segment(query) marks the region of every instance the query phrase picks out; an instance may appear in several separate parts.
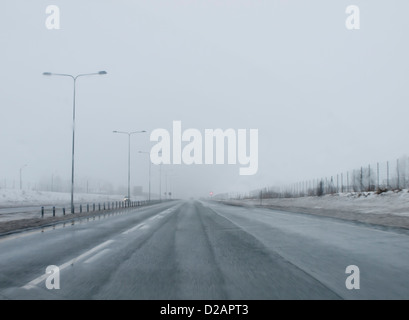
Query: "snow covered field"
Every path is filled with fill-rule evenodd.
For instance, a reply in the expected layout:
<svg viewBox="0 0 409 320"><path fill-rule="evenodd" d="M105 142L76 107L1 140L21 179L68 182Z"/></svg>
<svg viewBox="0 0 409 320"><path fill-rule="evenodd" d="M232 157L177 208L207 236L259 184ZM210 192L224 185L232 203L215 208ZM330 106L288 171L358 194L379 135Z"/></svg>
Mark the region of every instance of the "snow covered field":
<svg viewBox="0 0 409 320"><path fill-rule="evenodd" d="M270 206L280 208L304 208L321 210L327 210L366 214L385 214L409 217L409 193L407 189L397 192L389 191L378 195L373 192L351 193L343 193L331 195L327 195L320 197L310 197L278 199L263 199L261 203L264 206ZM260 199L255 200L230 200L228 201L250 205L260 205Z"/></svg>
<svg viewBox="0 0 409 320"><path fill-rule="evenodd" d="M378 225L386 227L395 227L409 229L409 193L407 189L397 192L389 191L378 195L372 192L358 193L345 193L315 197L264 199L260 203L260 199L252 200L247 199L241 200L219 200L227 204L252 207L262 207L280 211L311 214L364 223L374 225Z"/></svg>
<svg viewBox="0 0 409 320"><path fill-rule="evenodd" d="M10 189L1 189L0 191L0 208L18 207L35 206L60 205L70 205L71 193L65 193L53 192ZM86 203L112 201L119 201L123 200L124 195L112 195L90 194L74 194L74 199L75 203ZM144 197L134 197L133 200L144 200Z"/></svg>
<svg viewBox="0 0 409 320"><path fill-rule="evenodd" d="M389 191L378 195L373 192L353 193L344 193L331 195L327 195L320 197L308 197L281 199L262 199L261 205L274 206L285 208L306 208L315 209L334 210L358 213L367 214L389 214L409 217L409 193L407 189L397 192ZM260 205L260 200L233 200L233 202L240 202L249 205Z"/></svg>

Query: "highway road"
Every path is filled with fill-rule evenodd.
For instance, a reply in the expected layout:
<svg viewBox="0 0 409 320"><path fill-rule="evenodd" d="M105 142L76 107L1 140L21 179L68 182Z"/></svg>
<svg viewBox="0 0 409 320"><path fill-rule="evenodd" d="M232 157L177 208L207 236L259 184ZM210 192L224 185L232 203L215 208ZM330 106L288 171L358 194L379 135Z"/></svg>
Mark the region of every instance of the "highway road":
<svg viewBox="0 0 409 320"><path fill-rule="evenodd" d="M383 229L325 217L276 211L265 209L228 206L214 202L196 201L173 201L145 207L107 212L100 216L27 232L18 233L0 238L0 299L240 299L409 299L409 235L403 231ZM346 268L350 265L358 266L360 272L359 289L346 289ZM48 289L46 269L50 265L59 266L59 289Z"/></svg>

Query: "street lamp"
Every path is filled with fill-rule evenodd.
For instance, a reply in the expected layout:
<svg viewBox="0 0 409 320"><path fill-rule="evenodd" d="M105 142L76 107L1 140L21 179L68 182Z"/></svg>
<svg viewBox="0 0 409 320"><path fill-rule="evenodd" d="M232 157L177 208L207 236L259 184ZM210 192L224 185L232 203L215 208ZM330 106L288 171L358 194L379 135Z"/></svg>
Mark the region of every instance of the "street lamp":
<svg viewBox="0 0 409 320"><path fill-rule="evenodd" d="M162 183L162 163L159 164L160 168L160 192L159 190L160 196L160 203L162 200L162 196L161 191L162 187L161 189Z"/></svg>
<svg viewBox="0 0 409 320"><path fill-rule="evenodd" d="M22 171L26 166L27 168L27 164L23 165L20 169L20 190L22 190Z"/></svg>
<svg viewBox="0 0 409 320"><path fill-rule="evenodd" d="M168 198L168 173L166 170L165 175L165 200L169 199Z"/></svg>
<svg viewBox="0 0 409 320"><path fill-rule="evenodd" d="M171 199L172 193L172 186L171 179L174 175L172 170L167 170L165 174L166 192L165 191L166 199ZM169 193L168 190L168 183L169 185Z"/></svg>
<svg viewBox="0 0 409 320"><path fill-rule="evenodd" d="M162 200L162 192L161 194L162 188L162 166L163 162L162 161L159 165L159 170L160 168L159 172L160 182L159 187L160 203ZM162 150L157 153L159 154L157 155L162 156Z"/></svg>
<svg viewBox="0 0 409 320"><path fill-rule="evenodd" d="M174 174L170 174L169 177L169 191L168 196L169 194L169 199L172 199L173 194L172 187L172 177L176 177L175 176ZM173 173L172 171L171 173Z"/></svg>
<svg viewBox="0 0 409 320"><path fill-rule="evenodd" d="M105 71L101 71L94 73L82 74L76 75L76 76L68 74L61 74L57 73L45 72L42 74L45 76L58 76L69 77L73 79L73 122L72 143L72 166L71 187L71 213L74 213L74 160L75 138L75 113L76 91L76 80L80 77L98 75L105 75L108 73Z"/></svg>
<svg viewBox="0 0 409 320"><path fill-rule="evenodd" d="M147 131L143 130L141 131L129 132L117 131L113 131L113 133L123 134L127 134L128 136L128 201L130 201L130 139L132 134L140 133L144 133Z"/></svg>
<svg viewBox="0 0 409 320"><path fill-rule="evenodd" d="M152 163L150 159L150 152L140 151L138 152L141 154L148 154L149 156L149 194L148 199L150 203L151 200L151 165Z"/></svg>

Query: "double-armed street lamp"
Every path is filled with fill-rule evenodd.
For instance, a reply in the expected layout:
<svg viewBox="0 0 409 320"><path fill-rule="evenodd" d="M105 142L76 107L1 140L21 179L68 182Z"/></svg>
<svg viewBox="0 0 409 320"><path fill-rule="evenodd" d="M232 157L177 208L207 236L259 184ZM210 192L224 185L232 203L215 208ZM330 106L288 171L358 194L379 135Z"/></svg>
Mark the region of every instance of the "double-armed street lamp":
<svg viewBox="0 0 409 320"><path fill-rule="evenodd" d="M105 71L100 71L95 73L79 74L75 76L70 74L65 74L46 72L43 73L44 76L56 76L69 77L73 79L73 120L72 143L72 166L71 187L71 213L74 213L74 161L75 139L75 114L76 92L76 80L80 77L99 75L105 75L108 73Z"/></svg>
<svg viewBox="0 0 409 320"><path fill-rule="evenodd" d="M131 150L130 145L131 145L130 141L131 135L139 133L144 133L147 131L143 130L141 131L128 132L120 131L113 131L113 133L122 134L127 134L128 136L128 197L127 201L130 201L130 148Z"/></svg>

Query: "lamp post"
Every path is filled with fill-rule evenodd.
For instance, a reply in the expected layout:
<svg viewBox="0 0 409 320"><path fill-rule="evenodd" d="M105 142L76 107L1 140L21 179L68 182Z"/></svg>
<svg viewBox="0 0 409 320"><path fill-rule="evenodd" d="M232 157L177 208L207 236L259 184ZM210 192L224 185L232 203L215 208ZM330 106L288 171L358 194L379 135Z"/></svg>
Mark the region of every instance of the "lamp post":
<svg viewBox="0 0 409 320"><path fill-rule="evenodd" d="M151 199L151 165L152 163L150 159L150 152L140 151L138 152L142 154L147 154L149 157L149 193L148 200L150 203Z"/></svg>
<svg viewBox="0 0 409 320"><path fill-rule="evenodd" d="M173 194L172 187L172 177L176 176L174 174L170 174L172 175L169 175L169 199L172 199Z"/></svg>
<svg viewBox="0 0 409 320"><path fill-rule="evenodd" d="M168 173L166 170L165 175L165 200L169 199L168 198Z"/></svg>
<svg viewBox="0 0 409 320"><path fill-rule="evenodd" d="M142 131L127 132L121 131L113 131L113 133L122 134L127 134L128 136L128 203L130 200L130 139L132 134L142 133L147 132L144 130Z"/></svg>
<svg viewBox="0 0 409 320"><path fill-rule="evenodd" d="M166 193L166 199L171 199L172 197L172 177L174 177L173 170L167 170L165 174L166 180L165 178L166 184L166 190L165 195Z"/></svg>
<svg viewBox="0 0 409 320"><path fill-rule="evenodd" d="M161 189L163 188L161 188L162 184L162 177L161 179L162 175L162 163L159 164L160 168L160 176L159 174L160 178L160 184L159 189L160 199L160 203L162 199Z"/></svg>
<svg viewBox="0 0 409 320"><path fill-rule="evenodd" d="M159 176L160 180L159 187L159 199L161 203L162 200L162 192L161 194L162 186L162 163L163 165L162 161L159 165ZM163 150L159 151L158 155L162 156L162 151Z"/></svg>
<svg viewBox="0 0 409 320"><path fill-rule="evenodd" d="M28 166L26 164L24 165L20 168L20 190L22 190L22 170L26 167Z"/></svg>
<svg viewBox="0 0 409 320"><path fill-rule="evenodd" d="M105 71L100 71L95 73L81 74L75 76L70 74L61 74L57 73L45 72L42 74L45 76L56 76L69 77L73 79L73 121L72 142L72 162L71 189L71 213L74 213L74 161L75 139L75 123L76 91L76 80L80 77L98 75L105 75L108 73Z"/></svg>

